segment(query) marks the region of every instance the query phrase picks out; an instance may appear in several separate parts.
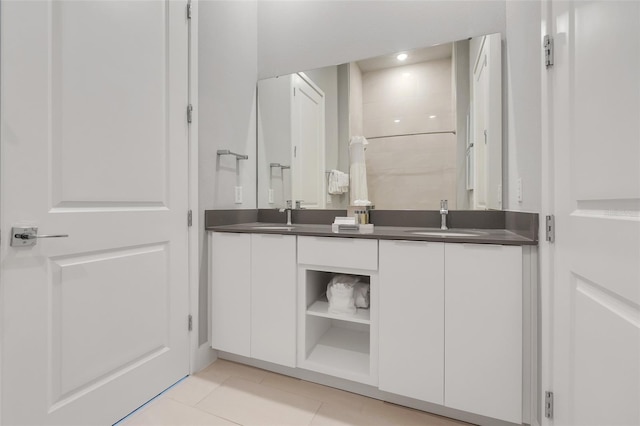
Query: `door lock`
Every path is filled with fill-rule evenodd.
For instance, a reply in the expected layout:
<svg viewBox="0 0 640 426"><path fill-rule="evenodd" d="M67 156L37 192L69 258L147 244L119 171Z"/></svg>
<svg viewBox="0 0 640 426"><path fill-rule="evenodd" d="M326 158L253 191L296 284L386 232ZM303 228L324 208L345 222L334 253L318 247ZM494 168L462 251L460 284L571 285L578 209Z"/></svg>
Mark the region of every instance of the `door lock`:
<svg viewBox="0 0 640 426"><path fill-rule="evenodd" d="M10 246L14 247L33 246L37 244L37 239L44 238L59 238L68 237L68 234L48 235L38 235L37 233L38 227L12 227L11 234L11 239Z"/></svg>

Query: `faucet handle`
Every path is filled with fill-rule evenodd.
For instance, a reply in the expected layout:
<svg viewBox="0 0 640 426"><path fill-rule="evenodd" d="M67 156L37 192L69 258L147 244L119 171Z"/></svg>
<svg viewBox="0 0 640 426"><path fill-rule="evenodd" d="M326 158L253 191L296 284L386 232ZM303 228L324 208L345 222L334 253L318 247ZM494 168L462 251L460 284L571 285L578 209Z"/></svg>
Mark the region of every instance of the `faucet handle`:
<svg viewBox="0 0 640 426"><path fill-rule="evenodd" d="M302 207L301 208L301 203L305 201L303 200L296 200L295 203L295 208L297 209L301 209Z"/></svg>
<svg viewBox="0 0 640 426"><path fill-rule="evenodd" d="M287 209L291 209L292 207L292 200L286 200L286 207Z"/></svg>

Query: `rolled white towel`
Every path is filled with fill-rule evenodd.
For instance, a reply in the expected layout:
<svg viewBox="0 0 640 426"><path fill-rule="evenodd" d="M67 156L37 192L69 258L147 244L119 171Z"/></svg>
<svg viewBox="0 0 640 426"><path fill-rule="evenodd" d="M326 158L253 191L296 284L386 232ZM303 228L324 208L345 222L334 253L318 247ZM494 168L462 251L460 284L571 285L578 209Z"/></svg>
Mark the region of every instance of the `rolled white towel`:
<svg viewBox="0 0 640 426"><path fill-rule="evenodd" d="M357 282L354 287L354 296L355 306L358 308L369 308L370 304L370 284L361 282Z"/></svg>

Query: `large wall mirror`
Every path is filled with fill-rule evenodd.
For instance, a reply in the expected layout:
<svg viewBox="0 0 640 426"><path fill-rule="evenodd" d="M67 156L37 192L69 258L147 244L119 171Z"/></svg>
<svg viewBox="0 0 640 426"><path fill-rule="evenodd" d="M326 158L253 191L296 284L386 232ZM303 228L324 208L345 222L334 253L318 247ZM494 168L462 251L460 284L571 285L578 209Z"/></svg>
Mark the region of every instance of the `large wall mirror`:
<svg viewBox="0 0 640 426"><path fill-rule="evenodd" d="M501 42L500 33L392 54L258 81L258 208L283 208L287 200L300 201L300 207L319 209L345 209L350 205L369 202L377 209L439 209L441 199L448 200L450 209L502 209L502 115Z"/></svg>

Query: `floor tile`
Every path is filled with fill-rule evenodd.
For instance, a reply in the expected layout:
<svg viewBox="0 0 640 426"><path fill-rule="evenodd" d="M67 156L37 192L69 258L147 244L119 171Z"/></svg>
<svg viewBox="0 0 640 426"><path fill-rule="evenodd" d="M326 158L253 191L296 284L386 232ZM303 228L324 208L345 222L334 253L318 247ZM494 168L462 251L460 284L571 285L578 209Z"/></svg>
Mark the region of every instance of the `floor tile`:
<svg viewBox="0 0 640 426"><path fill-rule="evenodd" d="M151 403L121 423L122 426L214 426L224 426L235 425L234 423L198 409L186 405L164 396L162 396Z"/></svg>
<svg viewBox="0 0 640 426"><path fill-rule="evenodd" d="M243 379L259 383L266 377L267 371L229 361L219 359L205 369L195 375L205 377L213 375L235 377L243 378Z"/></svg>
<svg viewBox="0 0 640 426"><path fill-rule="evenodd" d="M212 391L219 386L230 377L229 375L210 372L207 374L198 374L190 376L174 386L163 395L167 397L190 406L194 406Z"/></svg>
<svg viewBox="0 0 640 426"><path fill-rule="evenodd" d="M303 426L310 423L321 404L320 401L291 393L236 377L231 377L202 400L196 407L213 414L246 426L255 425Z"/></svg>
<svg viewBox="0 0 640 426"><path fill-rule="evenodd" d="M286 376L268 372L261 384L299 395L307 397L327 403L346 405L359 410L363 405L367 398L363 396L345 391Z"/></svg>
<svg viewBox="0 0 640 426"><path fill-rule="evenodd" d="M371 419L370 425L389 425L418 426L445 426L468 425L468 423L461 422L444 417L405 407L377 400L370 399L365 402L362 411L363 417Z"/></svg>
<svg viewBox="0 0 640 426"><path fill-rule="evenodd" d="M343 404L339 404L323 403L322 405L312 420L311 425L316 426L371 426L371 419L362 415L362 407L358 408L350 407Z"/></svg>

